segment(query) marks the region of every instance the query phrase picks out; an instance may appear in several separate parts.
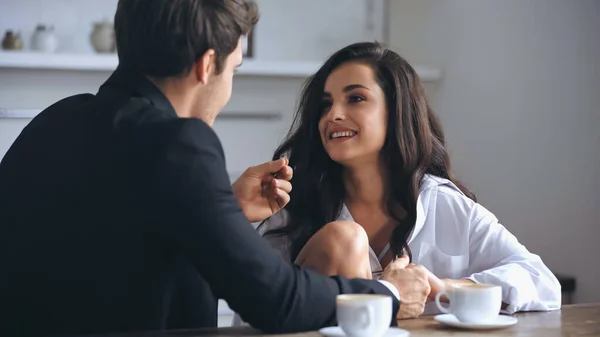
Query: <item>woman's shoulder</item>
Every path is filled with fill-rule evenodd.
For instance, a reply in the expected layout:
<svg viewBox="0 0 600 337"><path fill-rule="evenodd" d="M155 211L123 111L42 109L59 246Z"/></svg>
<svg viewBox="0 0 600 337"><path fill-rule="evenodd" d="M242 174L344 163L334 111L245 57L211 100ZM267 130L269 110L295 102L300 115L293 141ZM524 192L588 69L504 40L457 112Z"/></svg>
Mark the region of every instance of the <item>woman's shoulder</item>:
<svg viewBox="0 0 600 337"><path fill-rule="evenodd" d="M477 203L471 199L456 185L448 179L433 175L429 174L425 174L422 180L419 192L420 196L424 194L436 194L436 196L440 196L452 199L458 202L465 202L471 205Z"/></svg>
<svg viewBox="0 0 600 337"><path fill-rule="evenodd" d="M489 218L490 221L497 221L496 217L487 209L476 201L470 198L457 186L450 180L432 175L428 174L424 176L419 193L419 197L422 201L424 209L435 210L438 216L450 216L458 219L461 223L466 224L472 221L476 221L484 217Z"/></svg>
<svg viewBox="0 0 600 337"><path fill-rule="evenodd" d="M450 216L454 218L468 218L477 217L479 213L486 211L480 204L470 198L456 185L451 181L447 179L432 175L426 174L422 181L419 194L419 198L424 210L435 210L438 216Z"/></svg>

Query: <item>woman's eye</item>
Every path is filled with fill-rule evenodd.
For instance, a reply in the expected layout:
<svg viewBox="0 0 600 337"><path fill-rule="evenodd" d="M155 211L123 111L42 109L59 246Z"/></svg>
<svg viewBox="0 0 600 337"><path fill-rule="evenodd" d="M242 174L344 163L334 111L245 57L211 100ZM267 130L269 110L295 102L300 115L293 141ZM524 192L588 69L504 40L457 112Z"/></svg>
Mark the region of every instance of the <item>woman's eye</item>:
<svg viewBox="0 0 600 337"><path fill-rule="evenodd" d="M353 95L349 97L349 101L352 103L364 101L364 98L360 96Z"/></svg>
<svg viewBox="0 0 600 337"><path fill-rule="evenodd" d="M325 112L329 111L329 108L330 110L332 104L331 101L323 101L322 104L322 108L323 112Z"/></svg>

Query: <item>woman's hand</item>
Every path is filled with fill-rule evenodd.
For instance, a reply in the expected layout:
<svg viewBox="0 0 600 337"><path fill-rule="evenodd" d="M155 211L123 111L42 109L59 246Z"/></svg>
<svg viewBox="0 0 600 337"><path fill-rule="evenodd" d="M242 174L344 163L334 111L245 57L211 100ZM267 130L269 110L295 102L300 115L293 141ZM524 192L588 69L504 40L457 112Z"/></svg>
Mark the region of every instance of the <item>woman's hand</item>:
<svg viewBox="0 0 600 337"><path fill-rule="evenodd" d="M441 279L437 278L434 274L427 270L429 283L430 283L431 291L428 297L428 302L435 301L435 297L439 291L443 290L453 285L466 285L475 284L475 282L471 280L467 279L453 279L447 278ZM440 297L440 302L444 303L448 303L449 299L444 295ZM501 309L505 309L509 305L502 301Z"/></svg>
<svg viewBox="0 0 600 337"><path fill-rule="evenodd" d="M431 290L428 296L428 302L434 301L437 293L447 288L452 285L465 284L474 284L474 282L470 280L466 279L455 279L445 278L441 279L436 276L430 271L423 267L426 271L428 280ZM440 298L440 302L449 302L445 295ZM411 263L409 266L414 265L415 265Z"/></svg>
<svg viewBox="0 0 600 337"><path fill-rule="evenodd" d="M440 279L436 276L430 271L424 267L422 267L426 272L428 283L429 281L430 289L431 289L426 302L430 302L435 300L435 297L438 292L442 290L446 289L446 283L441 279ZM411 263L408 267L416 266L415 264Z"/></svg>

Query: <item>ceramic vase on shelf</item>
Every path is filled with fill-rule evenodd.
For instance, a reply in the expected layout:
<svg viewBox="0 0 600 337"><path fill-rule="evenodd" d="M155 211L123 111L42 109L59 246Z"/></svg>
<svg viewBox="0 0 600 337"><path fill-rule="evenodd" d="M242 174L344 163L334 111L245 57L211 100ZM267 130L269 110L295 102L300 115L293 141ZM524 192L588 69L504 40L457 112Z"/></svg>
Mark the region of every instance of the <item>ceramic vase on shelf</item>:
<svg viewBox="0 0 600 337"><path fill-rule="evenodd" d="M115 41L113 23L107 20L102 21L94 23L92 32L90 36L90 41L96 52L101 53L111 53L115 51Z"/></svg>
<svg viewBox="0 0 600 337"><path fill-rule="evenodd" d="M35 51L49 53L55 52L58 47L58 39L54 32L53 26L38 25L35 31L32 36L31 41L31 49Z"/></svg>
<svg viewBox="0 0 600 337"><path fill-rule="evenodd" d="M7 30L2 40L2 49L7 50L20 50L23 48L23 44L19 34L18 32L16 33L11 30Z"/></svg>

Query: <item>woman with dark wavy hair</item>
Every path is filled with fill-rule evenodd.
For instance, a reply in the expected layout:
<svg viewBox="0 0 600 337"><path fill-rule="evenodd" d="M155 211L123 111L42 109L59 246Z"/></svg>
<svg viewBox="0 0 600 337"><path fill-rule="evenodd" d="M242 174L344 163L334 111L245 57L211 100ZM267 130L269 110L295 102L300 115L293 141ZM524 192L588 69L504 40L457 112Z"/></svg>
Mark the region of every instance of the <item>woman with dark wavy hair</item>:
<svg viewBox="0 0 600 337"><path fill-rule="evenodd" d="M413 263L422 265L431 272L432 299L441 288L458 283L483 283L500 285L503 290L503 312L510 313L526 310L550 310L561 308L561 285L538 256L529 252L490 212L477 202L475 196L456 177L452 170L441 124L428 102L424 89L416 72L402 57L376 43L358 43L345 47L333 55L304 86L298 111L288 136L274 154L274 158L287 157L294 172L290 201L284 209L259 226L259 230L284 257L300 265L311 267L324 274L342 274L349 277L375 278L394 258L407 255Z"/></svg>

